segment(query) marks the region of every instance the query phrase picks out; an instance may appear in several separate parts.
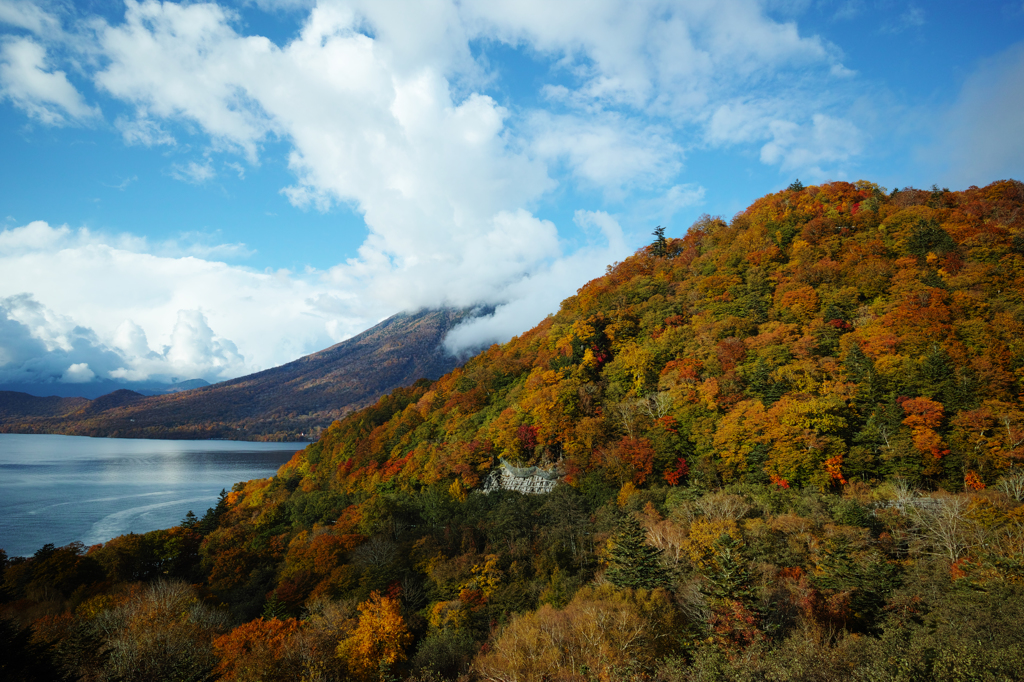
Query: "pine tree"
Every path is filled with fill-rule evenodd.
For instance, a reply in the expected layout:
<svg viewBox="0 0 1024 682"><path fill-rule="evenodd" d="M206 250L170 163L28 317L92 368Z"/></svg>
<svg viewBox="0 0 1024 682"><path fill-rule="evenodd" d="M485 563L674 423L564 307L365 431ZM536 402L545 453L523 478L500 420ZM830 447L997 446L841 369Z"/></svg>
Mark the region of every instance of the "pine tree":
<svg viewBox="0 0 1024 682"><path fill-rule="evenodd" d="M661 226L657 226L651 234L656 237L652 245L654 255L660 257L667 255L667 241L665 237L665 228Z"/></svg>
<svg viewBox="0 0 1024 682"><path fill-rule="evenodd" d="M279 598L276 594L272 594L269 599L265 602L262 615L265 620L270 620L274 619L285 620L288 616L288 611L287 604Z"/></svg>
<svg viewBox="0 0 1024 682"><path fill-rule="evenodd" d="M652 589L666 586L670 580L667 572L659 561L661 550L648 545L645 540L645 532L636 518L632 515L627 515L620 524L619 532L614 536L610 559L611 565L606 574L607 580L618 587Z"/></svg>
<svg viewBox="0 0 1024 682"><path fill-rule="evenodd" d="M192 510L189 510L179 525L183 528L191 529L197 527L199 520Z"/></svg>
<svg viewBox="0 0 1024 682"><path fill-rule="evenodd" d="M208 534L218 527L220 517L227 512L227 499L228 494L226 489L222 489L219 496L216 506L208 509L204 515L193 528L204 534Z"/></svg>

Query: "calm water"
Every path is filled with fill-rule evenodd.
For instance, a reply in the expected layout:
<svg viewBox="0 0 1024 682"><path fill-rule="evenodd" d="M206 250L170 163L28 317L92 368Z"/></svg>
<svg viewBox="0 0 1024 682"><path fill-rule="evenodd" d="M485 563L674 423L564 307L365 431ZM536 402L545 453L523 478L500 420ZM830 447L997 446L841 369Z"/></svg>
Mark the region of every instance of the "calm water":
<svg viewBox="0 0 1024 682"><path fill-rule="evenodd" d="M298 443L261 443L222 441L176 441L94 438L66 436L0 434L0 546L11 556L29 556L47 542L60 546L76 540L92 545L129 532L139 533L177 525L190 509L201 517L216 501L221 490L241 481L269 477L303 445Z"/></svg>

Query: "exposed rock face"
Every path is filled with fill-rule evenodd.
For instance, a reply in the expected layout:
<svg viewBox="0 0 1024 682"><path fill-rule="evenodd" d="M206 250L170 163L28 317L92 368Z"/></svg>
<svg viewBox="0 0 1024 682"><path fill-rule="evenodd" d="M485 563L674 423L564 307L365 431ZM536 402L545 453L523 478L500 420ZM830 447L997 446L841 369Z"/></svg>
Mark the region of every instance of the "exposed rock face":
<svg viewBox="0 0 1024 682"><path fill-rule="evenodd" d="M515 467L503 461L498 466L490 472L484 481L481 490L485 494L497 490L510 490L526 494L543 494L550 493L558 483L558 473L545 471L537 467Z"/></svg>

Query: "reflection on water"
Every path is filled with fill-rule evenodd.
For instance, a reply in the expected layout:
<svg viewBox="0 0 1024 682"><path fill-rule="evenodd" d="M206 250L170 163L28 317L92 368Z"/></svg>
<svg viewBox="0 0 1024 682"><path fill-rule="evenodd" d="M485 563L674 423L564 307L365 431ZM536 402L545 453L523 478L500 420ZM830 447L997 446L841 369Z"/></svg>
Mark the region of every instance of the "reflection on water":
<svg viewBox="0 0 1024 682"><path fill-rule="evenodd" d="M139 533L177 525L190 509L200 516L215 503L220 491L239 481L270 477L302 445L293 443L259 443L224 441L173 441L74 437L68 436L0 434L0 546L11 556L29 555L46 543L64 545L73 541L95 544L129 532Z"/></svg>

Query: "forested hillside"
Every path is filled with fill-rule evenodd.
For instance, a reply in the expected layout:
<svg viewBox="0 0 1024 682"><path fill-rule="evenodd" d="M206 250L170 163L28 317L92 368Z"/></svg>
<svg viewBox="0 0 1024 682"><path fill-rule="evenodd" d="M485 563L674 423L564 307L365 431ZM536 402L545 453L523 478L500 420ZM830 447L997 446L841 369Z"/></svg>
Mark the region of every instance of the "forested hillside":
<svg viewBox="0 0 1024 682"><path fill-rule="evenodd" d="M254 440L312 440L333 421L374 401L384 393L424 377L437 378L459 364L441 345L448 331L471 312L447 309L398 314L346 341L278 367L212 385L163 395L149 396L122 389L89 401L79 398L38 398L22 393L0 391L0 432L27 433L52 433L104 437Z"/></svg>
<svg viewBox="0 0 1024 682"><path fill-rule="evenodd" d="M704 217L678 239L663 236L579 290L555 315L504 345L492 347L437 381L416 382L337 422L268 480L239 484L201 519L190 517L178 528L116 539L101 547L43 548L33 559L8 561L4 576L6 628L26 661L100 679L373 680L1014 680L1024 675L1024 184L1008 181L961 191L885 190L867 182L792 187L759 200L729 221ZM479 491L501 460L557 473L560 483L547 495Z"/></svg>

